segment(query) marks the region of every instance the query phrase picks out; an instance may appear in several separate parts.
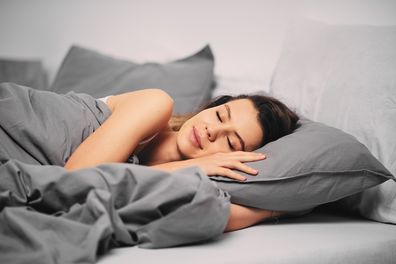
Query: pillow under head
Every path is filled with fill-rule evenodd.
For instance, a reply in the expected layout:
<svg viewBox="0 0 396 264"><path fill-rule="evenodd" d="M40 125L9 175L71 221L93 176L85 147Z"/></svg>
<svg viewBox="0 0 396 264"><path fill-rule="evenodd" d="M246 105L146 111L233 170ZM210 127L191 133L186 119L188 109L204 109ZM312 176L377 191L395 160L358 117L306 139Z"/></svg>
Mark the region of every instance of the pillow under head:
<svg viewBox="0 0 396 264"><path fill-rule="evenodd" d="M396 139L395 135L396 121L396 26L365 25L345 25L327 24L317 21L302 19L294 20L287 32L283 47L270 84L270 91L289 106L296 107L298 111L308 118L340 129L354 136L369 149L372 154L392 173L396 176ZM336 202L349 211L355 211L367 218L378 221L396 224L396 182L388 181L382 184Z"/></svg>
<svg viewBox="0 0 396 264"><path fill-rule="evenodd" d="M221 176L211 177L221 189L230 193L232 203L270 210L287 211L302 211L311 209L319 205L340 199L379 184L389 179L396 180L388 170L371 154L367 148L352 136L338 129L302 117L298 122L298 128L292 133L264 146L256 151L266 154L267 158L265 160L247 163L247 165L259 170L259 174L255 176L240 173L248 177L246 181L242 182Z"/></svg>

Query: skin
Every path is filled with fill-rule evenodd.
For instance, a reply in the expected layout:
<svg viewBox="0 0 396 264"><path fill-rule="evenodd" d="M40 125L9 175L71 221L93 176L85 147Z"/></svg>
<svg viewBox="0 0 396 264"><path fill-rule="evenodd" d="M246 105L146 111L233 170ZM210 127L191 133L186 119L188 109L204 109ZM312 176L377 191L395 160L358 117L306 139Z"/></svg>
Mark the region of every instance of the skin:
<svg viewBox="0 0 396 264"><path fill-rule="evenodd" d="M177 136L177 146L185 158L195 158L221 152L243 151L241 142L235 133L238 133L244 143L245 151L252 151L258 148L263 134L263 132L257 119L258 112L251 101L247 99L242 99L229 102L225 104L202 111L188 120L181 128ZM193 127L196 129L201 138L202 148L197 147L190 143L189 136ZM232 114L230 119L228 113Z"/></svg>
<svg viewBox="0 0 396 264"><path fill-rule="evenodd" d="M148 166L166 171L171 171L190 166L200 166L208 176L219 175L244 181L244 177L232 170L236 169L254 175L258 172L244 164L245 162L265 159L262 154L251 152L259 146L263 132L256 118L258 112L247 98L233 101L226 103L231 112L231 118L229 118L226 106L222 105L202 111L187 121L178 132L169 130L168 122L171 116L173 107L173 99L161 89L146 89L112 96L108 99L107 104L112 113L106 121L85 140L84 140L70 157L64 167L68 170L73 170L111 162L125 162L130 154L138 151L139 142L156 134L158 135L144 147L139 149L142 163ZM275 212L233 204L231 204L229 219L224 232L233 231L253 225L271 216L279 216L281 212ZM194 126L200 138L200 145L193 138L191 132ZM235 132L239 134L245 144L246 151L242 151L242 146Z"/></svg>
<svg viewBox="0 0 396 264"><path fill-rule="evenodd" d="M141 141L164 128L170 118L172 113L173 101L171 97L160 89L146 89L138 91L126 93L109 98L109 107L112 113L101 126L88 136L77 148L69 158L64 167L69 170L73 170L88 167L94 166L105 163L116 162L125 162Z"/></svg>
<svg viewBox="0 0 396 264"><path fill-rule="evenodd" d="M251 101L247 99L241 99L232 101L222 105L204 110L200 112L185 122L179 131L163 130L140 154L142 163L161 169L169 170L173 167L178 168L196 165L201 166L208 175L221 175L241 180L246 179L230 169L237 169L254 175L259 173L242 162L259 160L266 157L261 154L250 152L259 147L263 132L257 119L258 112ZM194 127L198 135L199 133L200 143L199 147L192 139L192 131Z"/></svg>

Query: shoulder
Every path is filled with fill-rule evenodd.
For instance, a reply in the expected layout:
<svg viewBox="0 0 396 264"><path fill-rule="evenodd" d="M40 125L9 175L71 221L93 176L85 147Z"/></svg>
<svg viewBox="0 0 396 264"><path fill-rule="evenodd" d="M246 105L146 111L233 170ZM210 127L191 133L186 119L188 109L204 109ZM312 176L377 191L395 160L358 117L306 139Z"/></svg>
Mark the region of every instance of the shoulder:
<svg viewBox="0 0 396 264"><path fill-rule="evenodd" d="M124 93L122 94L113 96L108 99L108 105L112 112L111 117L110 115L112 129L121 129L127 131L132 134L136 135L138 140L140 141L150 136L164 128L168 123L172 115L173 109L173 100L164 90L152 88L151 89L147 89Z"/></svg>
<svg viewBox="0 0 396 264"><path fill-rule="evenodd" d="M120 108L135 108L135 107L143 104L147 106L148 105L154 106L156 108L165 112L172 111L173 107L174 101L170 95L163 90L156 88L145 89L136 91L128 92L117 95L111 96L108 98L107 103L111 111L114 112L115 109Z"/></svg>

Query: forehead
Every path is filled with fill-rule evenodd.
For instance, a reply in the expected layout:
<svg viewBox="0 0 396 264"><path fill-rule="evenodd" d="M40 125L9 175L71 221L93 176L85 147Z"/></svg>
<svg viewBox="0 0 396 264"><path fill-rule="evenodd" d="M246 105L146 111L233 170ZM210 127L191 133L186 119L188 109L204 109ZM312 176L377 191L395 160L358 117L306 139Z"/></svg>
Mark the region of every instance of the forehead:
<svg viewBox="0 0 396 264"><path fill-rule="evenodd" d="M260 145L263 134L263 132L259 122L257 118L258 112L253 103L248 99L238 99L219 106L221 110L227 114L227 111L225 105L229 107L231 114L231 120L232 124L236 131L242 138L245 142L246 151L251 151L255 149Z"/></svg>

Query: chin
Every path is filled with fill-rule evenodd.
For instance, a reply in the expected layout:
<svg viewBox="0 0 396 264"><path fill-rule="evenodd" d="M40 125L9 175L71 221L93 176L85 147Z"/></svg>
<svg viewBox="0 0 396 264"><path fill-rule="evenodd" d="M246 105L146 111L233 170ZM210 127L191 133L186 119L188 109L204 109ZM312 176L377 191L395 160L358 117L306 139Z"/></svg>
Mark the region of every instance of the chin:
<svg viewBox="0 0 396 264"><path fill-rule="evenodd" d="M195 149L194 146L192 146L187 137L183 136L185 137L178 137L176 142L177 144L177 148L179 152L179 153L183 159L189 159L198 157L199 155Z"/></svg>
<svg viewBox="0 0 396 264"><path fill-rule="evenodd" d="M188 141L178 136L177 140L176 142L178 151L182 159L190 159L191 157L191 151L188 144Z"/></svg>

